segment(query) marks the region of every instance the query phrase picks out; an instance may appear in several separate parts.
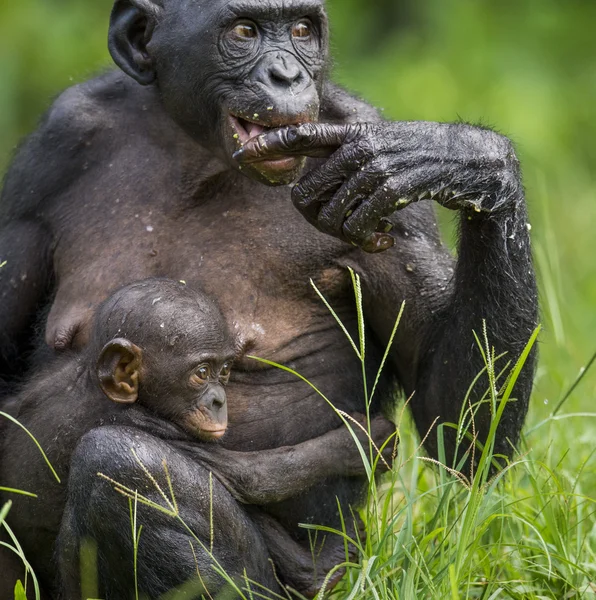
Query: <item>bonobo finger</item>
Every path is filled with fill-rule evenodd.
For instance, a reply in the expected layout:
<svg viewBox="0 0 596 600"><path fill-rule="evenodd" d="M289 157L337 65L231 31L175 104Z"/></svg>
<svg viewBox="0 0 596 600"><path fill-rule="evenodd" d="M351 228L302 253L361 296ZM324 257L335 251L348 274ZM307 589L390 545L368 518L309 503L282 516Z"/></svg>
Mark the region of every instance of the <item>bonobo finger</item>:
<svg viewBox="0 0 596 600"><path fill-rule="evenodd" d="M234 159L241 163L249 163L266 159L271 159L291 155L297 155L313 157L329 157L339 148L346 143L356 138L362 130L363 124L346 125L339 125L324 123L307 123L302 125L286 127L271 130L247 141L242 148L233 155Z"/></svg>
<svg viewBox="0 0 596 600"><path fill-rule="evenodd" d="M343 226L343 234L348 241L359 246L365 251L374 253L386 250L393 246L393 238L389 235L390 227L385 218L390 216L397 211L418 200L420 195L428 192L436 181L440 173L437 167L425 166L406 171L392 176L382 185L375 192L371 197L361 204L345 222Z"/></svg>
<svg viewBox="0 0 596 600"><path fill-rule="evenodd" d="M368 175L358 171L357 173L348 178L328 202L323 205L319 213L317 227L322 231L343 239L343 225L345 221L358 207L363 202L368 199L380 183L373 179Z"/></svg>
<svg viewBox="0 0 596 600"><path fill-rule="evenodd" d="M306 174L294 187L292 191L292 199L295 206L311 223L318 227L318 216L321 206L328 202L342 186L347 178L351 178L368 159L365 151L352 148L345 145L335 152L329 160ZM336 233L341 235L341 225ZM334 232L326 229L321 230L330 233Z"/></svg>
<svg viewBox="0 0 596 600"><path fill-rule="evenodd" d="M381 452L381 457L378 463L379 470L386 470L391 467L393 461L395 449L397 445L396 426L390 421L381 416L377 416L371 420L371 437L376 446Z"/></svg>

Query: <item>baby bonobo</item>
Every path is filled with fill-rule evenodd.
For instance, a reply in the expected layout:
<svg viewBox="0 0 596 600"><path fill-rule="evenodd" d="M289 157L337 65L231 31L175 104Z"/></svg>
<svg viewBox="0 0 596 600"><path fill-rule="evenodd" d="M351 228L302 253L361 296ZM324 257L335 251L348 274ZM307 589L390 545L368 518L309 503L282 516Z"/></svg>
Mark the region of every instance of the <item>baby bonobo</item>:
<svg viewBox="0 0 596 600"><path fill-rule="evenodd" d="M343 543L327 543L314 564L309 550L298 544L266 511L266 505L284 500L331 474L362 475L363 469L357 450L345 427L294 447L255 452L234 452L215 442L223 437L228 425L226 391L235 354L235 341L219 308L210 298L180 282L151 278L119 289L97 309L91 342L84 351L54 359L15 398L19 421L33 432L63 481L59 485L29 439L15 426L7 427L0 468L1 485L36 493L38 498L15 497L9 521L49 598L81 598L79 546L90 538L96 544L100 587L92 597L123 600L134 596L133 540L125 536L114 555L115 540L103 530L108 522L102 515L106 505L122 501L122 530L130 529L128 503L114 491L114 485L100 474L163 504L156 482L166 489L170 482L177 501L186 506L184 521L199 539L208 539L217 560L230 550L247 557L245 563L224 565L231 576L241 575L245 568L251 579L274 589L278 582L271 566L251 561L251 550L256 547L255 561L264 554L270 557L284 583L307 595L315 595L328 571L343 561ZM194 548L193 539L177 520L145 506L139 506L139 523L144 529L138 552L140 570L156 569L150 588L139 591L154 598L196 576L198 564L207 592L222 584L205 545ZM10 583L23 578L22 567L0 548L0 570ZM377 444L392 433L386 421L378 420L371 423ZM118 563L121 578L103 577L114 570L112 562ZM219 515L215 531L204 515ZM163 480L165 462L171 481ZM11 592L0 585L0 598ZM61 578L56 580L56 556Z"/></svg>
<svg viewBox="0 0 596 600"><path fill-rule="evenodd" d="M229 380L235 348L224 318L216 304L206 296L179 283L163 280L148 280L125 287L117 292L101 307L96 321L90 360L97 354L96 370L98 383L105 396L117 404L138 406L153 415L167 419L202 441L212 441L221 438L227 429L228 417L224 386Z"/></svg>

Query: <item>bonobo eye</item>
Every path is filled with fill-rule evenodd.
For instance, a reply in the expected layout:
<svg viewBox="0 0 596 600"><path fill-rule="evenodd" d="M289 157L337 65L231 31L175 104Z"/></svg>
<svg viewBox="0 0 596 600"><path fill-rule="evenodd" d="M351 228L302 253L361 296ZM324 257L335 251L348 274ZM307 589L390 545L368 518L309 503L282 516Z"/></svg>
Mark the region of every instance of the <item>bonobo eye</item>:
<svg viewBox="0 0 596 600"><path fill-rule="evenodd" d="M226 362L222 367L221 371L220 372L220 380L225 383L227 383L229 379L231 373L232 365L230 362Z"/></svg>
<svg viewBox="0 0 596 600"><path fill-rule="evenodd" d="M192 375L191 380L195 383L203 384L208 382L211 374L211 370L209 365L205 364L199 367Z"/></svg>
<svg viewBox="0 0 596 600"><path fill-rule="evenodd" d="M312 24L310 20L306 19L302 19L295 24L292 29L292 37L303 40L310 38L312 29Z"/></svg>
<svg viewBox="0 0 596 600"><path fill-rule="evenodd" d="M255 24L249 21L241 21L236 23L231 32L234 36L243 40L253 39L258 36L258 32L257 28Z"/></svg>

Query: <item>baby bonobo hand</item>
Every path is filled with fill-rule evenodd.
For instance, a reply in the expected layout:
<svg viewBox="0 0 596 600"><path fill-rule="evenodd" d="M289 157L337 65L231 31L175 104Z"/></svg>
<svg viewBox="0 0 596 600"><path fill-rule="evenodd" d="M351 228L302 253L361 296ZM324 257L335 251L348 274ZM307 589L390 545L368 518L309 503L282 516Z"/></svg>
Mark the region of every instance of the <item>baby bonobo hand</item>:
<svg viewBox="0 0 596 600"><path fill-rule="evenodd" d="M377 473L385 472L391 469L397 444L397 435L396 426L383 416L377 416L372 419L369 426L365 415L358 413L352 413L348 419L351 427L367 457L371 455L369 451L372 441L373 461L378 457L377 468ZM344 474L348 476L356 476L366 474L365 466L358 446L348 428L342 425L343 433L344 451L340 455Z"/></svg>

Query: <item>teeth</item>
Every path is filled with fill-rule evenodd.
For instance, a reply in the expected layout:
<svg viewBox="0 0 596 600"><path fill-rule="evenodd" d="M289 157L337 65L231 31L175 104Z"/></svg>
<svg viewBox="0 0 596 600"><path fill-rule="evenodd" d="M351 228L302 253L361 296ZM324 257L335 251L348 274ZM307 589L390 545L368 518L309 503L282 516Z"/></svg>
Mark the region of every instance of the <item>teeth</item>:
<svg viewBox="0 0 596 600"><path fill-rule="evenodd" d="M271 129L272 128L238 117L232 117L238 137L242 143L245 143L251 139L254 138Z"/></svg>

